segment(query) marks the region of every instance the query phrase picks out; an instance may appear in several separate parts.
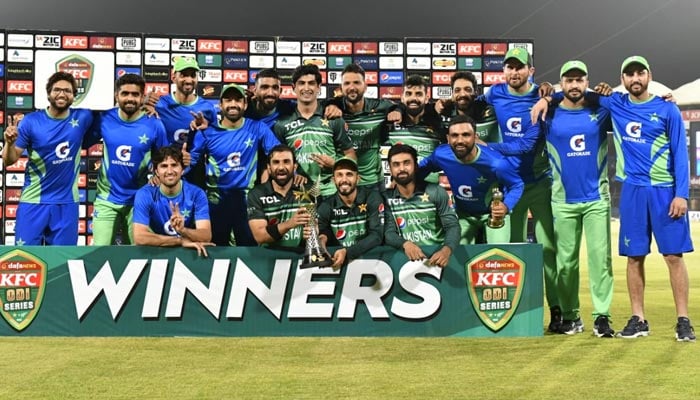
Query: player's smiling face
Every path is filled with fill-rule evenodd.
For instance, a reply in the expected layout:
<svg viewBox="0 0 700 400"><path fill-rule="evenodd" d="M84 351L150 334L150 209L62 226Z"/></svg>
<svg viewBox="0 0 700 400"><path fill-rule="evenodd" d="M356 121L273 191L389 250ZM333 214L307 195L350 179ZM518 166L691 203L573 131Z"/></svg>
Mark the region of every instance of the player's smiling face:
<svg viewBox="0 0 700 400"><path fill-rule="evenodd" d="M156 174L159 178L161 184L169 188L175 187L179 182L181 178L183 170L182 164L171 157L167 157L156 166Z"/></svg>
<svg viewBox="0 0 700 400"><path fill-rule="evenodd" d="M393 181L400 185L404 186L413 181L415 176L416 163L411 154L407 153L398 153L393 155L389 161L390 171Z"/></svg>
<svg viewBox="0 0 700 400"><path fill-rule="evenodd" d="M427 92L425 86L405 86L402 94L401 101L406 107L408 114L415 116L419 115L424 110L425 104L427 100Z"/></svg>
<svg viewBox="0 0 700 400"><path fill-rule="evenodd" d="M179 72L175 72L174 77L174 82L178 91L184 95L187 96L194 94L197 86L198 80L197 71L193 68L188 68Z"/></svg>
<svg viewBox="0 0 700 400"><path fill-rule="evenodd" d="M504 62L504 73L507 84L513 89L517 91L518 90L528 83L528 78L534 71L534 69L513 58L510 58Z"/></svg>
<svg viewBox="0 0 700 400"><path fill-rule="evenodd" d="M347 72L342 75L342 92L348 102L354 104L362 100L364 95L366 91L366 86L364 78L362 74L353 72Z"/></svg>
<svg viewBox="0 0 700 400"><path fill-rule="evenodd" d="M462 111L466 111L472 103L477 89L473 86L472 82L466 79L457 79L452 86L452 99L457 108Z"/></svg>
<svg viewBox="0 0 700 400"><path fill-rule="evenodd" d="M476 136L473 127L468 123L457 123L457 124L450 126L447 138L448 142L458 160L464 160L475 151L475 140Z"/></svg>
<svg viewBox="0 0 700 400"><path fill-rule="evenodd" d="M294 162L292 153L288 151L275 151L270 156L268 167L268 171L273 181L281 187L285 186L292 180L296 166Z"/></svg>
<svg viewBox="0 0 700 400"><path fill-rule="evenodd" d="M271 77L259 78L255 85L254 95L263 109L270 111L275 108L279 99L281 93L279 80Z"/></svg>
<svg viewBox="0 0 700 400"><path fill-rule="evenodd" d="M647 92L649 84L651 80L651 72L640 64L634 63L627 67L621 76L621 82L629 93L635 96L640 96Z"/></svg>
<svg viewBox="0 0 700 400"><path fill-rule="evenodd" d="M304 104L310 104L316 101L318 95L320 91L319 84L317 83L313 74L309 74L300 76L294 84L294 91L297 97L298 102Z"/></svg>
<svg viewBox="0 0 700 400"><path fill-rule="evenodd" d="M562 90L566 98L573 103L576 103L583 99L583 95L588 87L588 80L586 75L581 70L572 70L563 75L560 82Z"/></svg>
<svg viewBox="0 0 700 400"><path fill-rule="evenodd" d="M70 82L61 80L54 83L51 90L48 95L48 99L51 107L55 109L60 112L64 111L72 105L74 98L74 90Z"/></svg>
<svg viewBox="0 0 700 400"><path fill-rule="evenodd" d="M349 169L339 168L334 171L333 175L333 179L339 193L344 196L347 196L353 193L356 189L359 178L358 173Z"/></svg>
<svg viewBox="0 0 700 400"><path fill-rule="evenodd" d="M128 116L132 116L139 111L143 101L143 93L138 85L134 84L125 84L118 88L116 96L118 105L121 111Z"/></svg>

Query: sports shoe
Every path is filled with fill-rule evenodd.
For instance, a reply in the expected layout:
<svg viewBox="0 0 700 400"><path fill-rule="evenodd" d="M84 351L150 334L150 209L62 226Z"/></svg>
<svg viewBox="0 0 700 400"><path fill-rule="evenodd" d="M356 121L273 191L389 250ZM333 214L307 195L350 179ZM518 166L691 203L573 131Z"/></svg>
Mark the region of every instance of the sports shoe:
<svg viewBox="0 0 700 400"><path fill-rule="evenodd" d="M627 324L622 331L618 333L618 336L624 338L635 338L649 335L649 326L648 321L644 320L642 321L638 316L634 315L629 319Z"/></svg>
<svg viewBox="0 0 700 400"><path fill-rule="evenodd" d="M595 320L594 325L593 334L600 338L613 338L615 333L613 329L610 326L608 317L604 315L599 315Z"/></svg>
<svg viewBox="0 0 700 400"><path fill-rule="evenodd" d="M680 342L683 341L691 342L695 342L696 338L693 327L690 323L689 319L685 317L679 317L678 322L676 326L676 340Z"/></svg>
<svg viewBox="0 0 700 400"><path fill-rule="evenodd" d="M548 332L553 333L559 333L560 327L563 321L561 310L559 306L555 306L550 309L550 322L548 326Z"/></svg>
<svg viewBox="0 0 700 400"><path fill-rule="evenodd" d="M584 328L584 325L580 317L575 320L563 320L560 326L559 333L568 335L572 335L578 333L583 332Z"/></svg>

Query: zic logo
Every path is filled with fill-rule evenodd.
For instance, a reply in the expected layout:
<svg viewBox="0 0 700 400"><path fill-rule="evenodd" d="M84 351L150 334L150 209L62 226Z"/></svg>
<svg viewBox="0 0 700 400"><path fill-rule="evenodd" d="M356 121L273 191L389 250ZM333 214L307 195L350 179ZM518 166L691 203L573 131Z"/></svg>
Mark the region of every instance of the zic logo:
<svg viewBox="0 0 700 400"><path fill-rule="evenodd" d="M178 235L177 231L173 228L169 220L165 222L163 226L164 230L165 233L170 236L176 236Z"/></svg>
<svg viewBox="0 0 700 400"><path fill-rule="evenodd" d="M0 257L0 313L12 328L18 331L22 331L30 325L36 316L41 305L46 286L47 265L42 260L23 250L13 250Z"/></svg>
<svg viewBox="0 0 700 400"><path fill-rule="evenodd" d="M236 167L240 166L241 157L241 153L239 152L232 152L234 153L230 153L227 157L227 162L230 167Z"/></svg>
<svg viewBox="0 0 700 400"><path fill-rule="evenodd" d="M522 131L522 127L521 118L519 117L513 117L509 119L508 118L507 123L506 122L509 131L515 133L519 133Z"/></svg>
<svg viewBox="0 0 700 400"><path fill-rule="evenodd" d="M575 135L571 137L570 142L570 146L573 151L584 151L586 147L585 144L585 138L583 134L578 134L580 135Z"/></svg>
<svg viewBox="0 0 700 400"><path fill-rule="evenodd" d="M338 230L336 233L336 239L340 241L341 240L345 239L347 235L347 232L343 229L338 229Z"/></svg>
<svg viewBox="0 0 700 400"><path fill-rule="evenodd" d="M405 218L401 217L396 217L396 222L397 226L401 229L403 229L407 226L407 222Z"/></svg>
<svg viewBox="0 0 700 400"><path fill-rule="evenodd" d="M633 121L628 123L625 128L625 132L631 137L636 138L640 138L642 133L642 123Z"/></svg>
<svg viewBox="0 0 700 400"><path fill-rule="evenodd" d="M122 145L116 148L116 157L120 160L126 162L130 161L131 157L131 155L132 147L128 145Z"/></svg>
<svg viewBox="0 0 700 400"><path fill-rule="evenodd" d="M472 198L473 194L471 186L467 185L462 185L458 187L458 195L463 198Z"/></svg>
<svg viewBox="0 0 700 400"><path fill-rule="evenodd" d="M60 143L56 146L55 151L56 156L60 159L65 159L69 154L70 149L70 145L68 141L67 141Z"/></svg>

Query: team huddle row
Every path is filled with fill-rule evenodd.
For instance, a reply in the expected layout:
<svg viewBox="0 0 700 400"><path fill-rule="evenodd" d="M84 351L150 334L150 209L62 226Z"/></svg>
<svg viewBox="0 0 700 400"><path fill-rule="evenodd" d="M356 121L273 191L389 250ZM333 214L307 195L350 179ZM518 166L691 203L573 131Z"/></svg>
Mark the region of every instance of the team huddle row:
<svg viewBox="0 0 700 400"><path fill-rule="evenodd" d="M130 73L116 80L115 97L119 106L101 113L70 108L77 85L71 75L58 72L46 83L50 107L27 115L19 124L8 118L3 156L6 166L15 162L26 148L29 158L25 183L17 213L16 244L75 244L77 240L77 178L80 148L102 140L104 145L93 215L93 243L108 246L121 228L132 244L193 247L205 255L207 245L255 245L299 249L317 212L320 244L337 247L332 260L337 268L382 242L402 249L410 260L426 259L430 265L445 266L456 244L525 242L528 213L533 215L537 240L543 247L546 297L551 311L550 331L569 334L583 331L578 298L578 255L582 232L586 233L596 336L613 337L608 319L613 284L610 243L610 204L607 176L607 131L612 128L618 158L616 177L622 181L619 253L628 257L628 282L633 314L621 337L647 336L648 324L643 317L643 268L652 233L670 269L678 316L677 339L691 341L692 328L687 317L688 278L682 254L692 250L687 213L689 182L685 131L677 106L647 92L652 73L647 60L637 55L624 60L620 79L629 93L604 96L588 91L587 67L582 61L569 61L560 69L562 92L552 94L532 82L532 57L523 49L511 49L504 58L505 83L494 85L481 96L472 73L458 70L451 78L452 98L429 103L427 84L418 76L407 77L399 104L364 97L366 87L362 68L351 63L342 73L341 97L319 102L321 74L315 65L298 66L291 77L297 101L280 100L280 78L273 69L258 72L252 94L234 83L221 88L219 117L213 104L196 96L198 64L193 58L180 58L173 64L174 93L144 105L144 80ZM379 147L389 144L388 162L392 183L386 190ZM309 208L308 185L320 187L318 208ZM437 183L439 170L448 178L453 199ZM490 217L506 222L499 228L488 225ZM437 245L434 254L424 254L421 246ZM491 197L496 188L504 193L503 199ZM150 164L154 178L147 184Z"/></svg>

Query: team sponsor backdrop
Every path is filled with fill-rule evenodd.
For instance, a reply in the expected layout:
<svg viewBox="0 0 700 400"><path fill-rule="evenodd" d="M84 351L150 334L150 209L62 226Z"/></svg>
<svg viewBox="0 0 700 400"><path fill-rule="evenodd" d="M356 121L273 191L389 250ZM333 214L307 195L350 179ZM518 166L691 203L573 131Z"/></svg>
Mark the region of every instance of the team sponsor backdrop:
<svg viewBox="0 0 700 400"><path fill-rule="evenodd" d="M447 268L429 267L422 262L409 262L403 253L387 247L377 247L338 271L328 268L299 269L300 255L258 248L210 248L208 258L198 257L192 249L165 250L149 247L135 247L126 253L115 246L4 247L0 253L0 335L5 336L193 336L225 335L235 336L541 336L543 332L542 246L531 244L461 246L455 250Z"/></svg>
<svg viewBox="0 0 700 400"><path fill-rule="evenodd" d="M338 94L342 69L354 61L367 71L367 97L399 100L404 80L411 74L421 74L430 85L432 98L450 97L449 78L456 70L468 70L474 72L482 89L503 80L502 59L509 48L523 47L533 51L533 43L528 40L437 38L360 38L268 37L200 37L181 35L99 32L0 31L0 129L4 128L7 115L20 116L48 105L45 87L47 78L55 71L68 71L76 77L79 86L74 106L99 110L114 107L113 84L115 79L125 73L143 74L148 84L147 90L162 94L171 92L170 69L176 57L196 58L200 66L198 94L216 104L222 86L231 82L252 87L257 71L266 68L277 68L282 76L282 98L293 98L291 75L294 68L301 64L315 64L321 69L323 80L321 97L328 98ZM79 184L80 204L79 245L90 244L92 239L90 219L102 149L99 144L83 151ZM27 160L25 156L0 174L3 224L0 228L5 245L14 245L15 215Z"/></svg>

